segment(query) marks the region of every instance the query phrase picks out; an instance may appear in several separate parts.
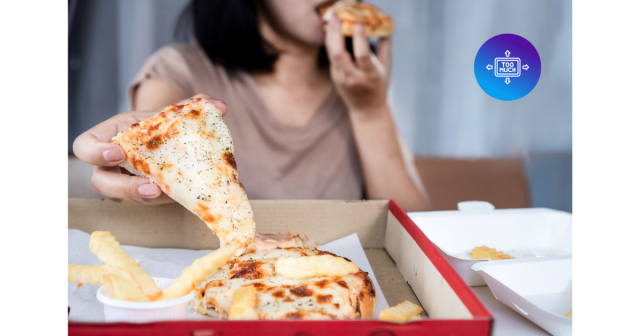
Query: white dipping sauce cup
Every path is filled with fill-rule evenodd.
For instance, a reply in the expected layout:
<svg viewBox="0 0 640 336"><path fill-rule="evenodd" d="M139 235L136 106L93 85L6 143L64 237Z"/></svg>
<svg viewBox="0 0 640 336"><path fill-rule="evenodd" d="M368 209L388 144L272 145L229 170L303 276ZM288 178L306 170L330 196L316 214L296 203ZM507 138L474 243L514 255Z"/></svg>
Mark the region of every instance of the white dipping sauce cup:
<svg viewBox="0 0 640 336"><path fill-rule="evenodd" d="M103 303L104 307L105 323L119 322L138 323L146 323L160 321L185 320L188 312L189 303L195 296L195 291L191 291L186 295L176 299L164 301L144 302L135 302L119 300L114 299L104 286L101 286L97 293L97 300ZM165 290L173 283L173 279L163 278L153 278L157 286L161 290Z"/></svg>

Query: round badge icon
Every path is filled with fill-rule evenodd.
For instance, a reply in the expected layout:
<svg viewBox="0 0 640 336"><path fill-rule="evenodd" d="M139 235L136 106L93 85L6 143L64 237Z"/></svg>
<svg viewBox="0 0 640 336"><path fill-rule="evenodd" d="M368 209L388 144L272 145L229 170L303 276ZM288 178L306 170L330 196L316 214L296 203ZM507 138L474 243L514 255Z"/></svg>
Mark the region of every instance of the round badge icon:
<svg viewBox="0 0 640 336"><path fill-rule="evenodd" d="M516 34L501 34L488 39L477 52L474 64L474 71L477 82L484 91L493 98L505 101L517 100L525 96L533 90L537 84L541 73L541 63L539 55L535 47L526 39Z"/></svg>

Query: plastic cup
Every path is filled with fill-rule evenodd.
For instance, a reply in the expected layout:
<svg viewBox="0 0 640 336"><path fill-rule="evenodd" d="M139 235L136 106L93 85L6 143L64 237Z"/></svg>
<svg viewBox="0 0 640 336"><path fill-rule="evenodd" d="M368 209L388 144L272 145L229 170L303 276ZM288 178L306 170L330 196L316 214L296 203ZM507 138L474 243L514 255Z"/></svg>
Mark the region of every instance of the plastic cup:
<svg viewBox="0 0 640 336"><path fill-rule="evenodd" d="M188 312L189 303L195 296L195 291L191 291L186 295L176 299L164 301L144 302L135 302L119 300L114 299L104 286L101 286L97 293L97 300L103 303L104 307L105 323L121 322L136 323L146 323L160 321L185 320ZM163 278L153 278L157 286L161 290L165 290L173 283L173 279Z"/></svg>

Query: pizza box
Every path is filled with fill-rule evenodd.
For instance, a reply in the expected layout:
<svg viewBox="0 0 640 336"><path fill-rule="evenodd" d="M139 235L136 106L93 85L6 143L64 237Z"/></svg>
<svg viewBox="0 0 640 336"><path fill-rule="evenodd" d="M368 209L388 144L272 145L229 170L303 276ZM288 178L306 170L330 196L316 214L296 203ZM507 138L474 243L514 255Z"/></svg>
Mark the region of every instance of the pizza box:
<svg viewBox="0 0 640 336"><path fill-rule="evenodd" d="M509 209L496 209L489 202L475 201L458 203L459 210L449 211L414 212L408 214L413 221L437 247L469 286L486 286L484 279L470 268L476 263L502 263L508 260L472 260L469 254L475 247L486 246L502 251L520 260L550 257L572 256L572 215L566 212L543 208Z"/></svg>
<svg viewBox="0 0 640 336"><path fill-rule="evenodd" d="M417 320L403 325L384 322L374 319L318 321L239 321L201 320L158 322L143 324L111 323L79 323L70 321L68 325L69 335L132 335L147 334L182 335L254 335L258 334L283 335L331 335L342 334L359 335L491 335L493 317L470 288L455 271L440 252L394 201L258 200L251 202L257 225L257 233L297 232L306 235L321 245L356 232L386 299L391 306L407 300L422 306L426 313ZM111 230L121 244L154 248L214 249L219 247L219 241L199 218L178 204L171 204L152 207L121 200L69 199L68 227L89 233L99 230Z"/></svg>
<svg viewBox="0 0 640 336"><path fill-rule="evenodd" d="M572 259L559 257L551 258L520 260L508 260L502 263L476 263L472 268L482 276L497 299L537 325L544 329L552 335L563 336L572 334L572 318L564 316L572 309Z"/></svg>

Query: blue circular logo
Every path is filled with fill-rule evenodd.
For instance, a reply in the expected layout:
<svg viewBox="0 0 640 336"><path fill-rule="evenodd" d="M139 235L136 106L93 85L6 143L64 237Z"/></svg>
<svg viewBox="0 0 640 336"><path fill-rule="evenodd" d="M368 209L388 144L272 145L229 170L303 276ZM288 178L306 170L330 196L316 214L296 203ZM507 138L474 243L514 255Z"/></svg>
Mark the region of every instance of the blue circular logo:
<svg viewBox="0 0 640 336"><path fill-rule="evenodd" d="M475 58L474 69L476 79L481 88L489 95L494 98L505 101L517 100L525 96L535 88L539 79L541 71L541 63L539 55L536 49L527 39L515 34L501 34L491 38L482 45Z"/></svg>

